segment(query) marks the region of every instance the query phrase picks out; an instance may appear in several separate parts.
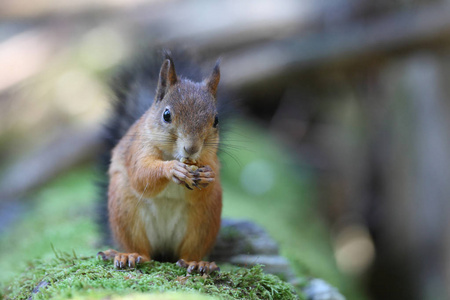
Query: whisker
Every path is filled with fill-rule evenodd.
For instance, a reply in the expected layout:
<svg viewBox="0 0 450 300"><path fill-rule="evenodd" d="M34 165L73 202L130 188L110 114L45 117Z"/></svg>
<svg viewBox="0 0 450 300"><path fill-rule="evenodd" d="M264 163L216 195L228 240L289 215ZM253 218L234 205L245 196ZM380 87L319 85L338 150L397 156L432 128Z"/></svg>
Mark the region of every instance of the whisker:
<svg viewBox="0 0 450 300"><path fill-rule="evenodd" d="M240 162L239 157L234 154L231 153L227 151L222 149L219 153L219 157L220 157L222 153L229 156L232 160L236 162L239 167L243 167L243 165L241 161Z"/></svg>
<svg viewBox="0 0 450 300"><path fill-rule="evenodd" d="M147 182L145 187L143 191L135 205L133 218L134 218L138 217L136 215L142 202L143 196L146 191L148 187L148 184L150 183Z"/></svg>

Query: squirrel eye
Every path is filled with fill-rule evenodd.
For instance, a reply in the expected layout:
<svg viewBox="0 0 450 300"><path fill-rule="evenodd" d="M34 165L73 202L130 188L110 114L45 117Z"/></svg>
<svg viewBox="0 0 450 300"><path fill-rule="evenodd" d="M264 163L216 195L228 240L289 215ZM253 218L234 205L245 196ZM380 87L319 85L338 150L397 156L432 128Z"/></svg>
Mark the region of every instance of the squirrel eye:
<svg viewBox="0 0 450 300"><path fill-rule="evenodd" d="M163 113L163 118L165 122L170 123L172 120L170 110L167 108L166 108Z"/></svg>
<svg viewBox="0 0 450 300"><path fill-rule="evenodd" d="M214 128L216 128L219 122L218 117L216 114L213 125Z"/></svg>

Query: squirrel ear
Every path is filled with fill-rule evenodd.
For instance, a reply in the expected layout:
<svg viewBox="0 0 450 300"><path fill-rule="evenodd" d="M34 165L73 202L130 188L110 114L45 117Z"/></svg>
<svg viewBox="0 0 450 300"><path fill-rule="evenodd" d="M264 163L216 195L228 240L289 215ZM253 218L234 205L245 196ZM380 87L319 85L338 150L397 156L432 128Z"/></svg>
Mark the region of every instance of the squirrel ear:
<svg viewBox="0 0 450 300"><path fill-rule="evenodd" d="M215 96L216 96L217 92L217 88L220 80L220 60L219 58L216 62L215 66L214 66L212 74L206 79L205 80L205 84L209 92Z"/></svg>
<svg viewBox="0 0 450 300"><path fill-rule="evenodd" d="M157 89L156 94L156 101L160 101L163 99L167 92L170 86L174 85L177 81L178 80L173 61L171 57L167 54L166 53L166 58L163 63L161 68L160 71Z"/></svg>

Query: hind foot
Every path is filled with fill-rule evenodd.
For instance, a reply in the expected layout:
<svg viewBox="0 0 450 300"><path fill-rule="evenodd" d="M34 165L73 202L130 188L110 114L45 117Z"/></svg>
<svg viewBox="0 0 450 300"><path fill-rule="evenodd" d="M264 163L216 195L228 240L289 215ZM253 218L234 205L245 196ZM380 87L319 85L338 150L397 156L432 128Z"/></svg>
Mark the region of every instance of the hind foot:
<svg viewBox="0 0 450 300"><path fill-rule="evenodd" d="M220 268L213 262L199 261L201 262L192 261L188 262L182 259L181 259L175 264L180 267L185 268L187 269L187 273L191 274L193 272L197 272L204 276L204 274L208 275L216 271L220 271Z"/></svg>
<svg viewBox="0 0 450 300"><path fill-rule="evenodd" d="M105 251L101 251L97 253L97 257L101 256L104 261L109 260L113 260L114 258L114 266L118 269L122 269L127 267L131 268L135 268L137 264L139 264L150 260L147 256L138 254L139 253L121 253L111 249Z"/></svg>

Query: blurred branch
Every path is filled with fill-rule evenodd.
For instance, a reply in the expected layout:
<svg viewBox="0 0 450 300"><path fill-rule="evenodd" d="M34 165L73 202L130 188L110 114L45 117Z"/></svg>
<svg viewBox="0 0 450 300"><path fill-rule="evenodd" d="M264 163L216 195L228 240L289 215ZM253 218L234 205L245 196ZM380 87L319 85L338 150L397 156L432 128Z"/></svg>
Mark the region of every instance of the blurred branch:
<svg viewBox="0 0 450 300"><path fill-rule="evenodd" d="M84 129L75 129L69 130L52 141L23 158L14 164L5 172L0 185L0 202L12 199L25 193L55 177L59 174L79 164L92 158L98 153L101 146L100 132L92 128L86 128Z"/></svg>
<svg viewBox="0 0 450 300"><path fill-rule="evenodd" d="M192 49L196 52L215 56L224 55L226 63L223 64L223 81L232 87L238 89L258 82L270 80L288 72L296 73L333 64L345 67L357 64L364 65L371 59L390 56L411 48L443 42L448 43L450 39L450 6L448 2L433 4L371 18L358 16L371 7L369 2L340 1L336 4L328 4L282 0L277 2L271 1L250 1L239 4L239 9L233 1L210 2L180 1L126 7L128 9L107 10L92 14L84 12L61 19L58 15L47 17L40 27L42 31L57 33L61 45L93 28L102 24L120 33L126 43L134 44L136 40L142 45L162 46L181 45ZM197 13L209 14L213 11L221 11L213 18L191 18ZM251 9L258 6L258 10ZM237 51L233 49L246 49Z"/></svg>
<svg viewBox="0 0 450 300"><path fill-rule="evenodd" d="M222 79L224 85L237 90L252 88L256 90L269 80L271 85L263 85L267 89L273 89L276 85L290 78L298 80L298 75L307 74L312 70L318 71L338 67L343 70L356 66L364 68L374 59L394 57L401 51L408 51L435 45L447 45L450 40L450 4L432 4L412 10L392 13L365 21L354 17L363 7L341 3L353 9L352 13L343 14L334 21L329 19L324 6L310 2L301 3L297 1L282 0L276 3L269 1L253 1L239 4L239 10L234 2L224 1L211 3L201 2L204 12L221 11L212 18L192 18L199 4L192 1L143 6L139 9L127 9L122 14L109 12L100 24L116 30L124 37L124 44L136 40L162 44L174 43L187 46L200 53L213 52L208 55L223 54ZM12 167L0 185L0 195L16 194L22 191L27 191L89 156L93 156L98 146L95 133L91 131L70 133ZM28 72L14 79L4 83L5 93L18 83L45 66L45 60L56 46L63 47L99 25L95 20L99 16L87 15L85 20L80 16L62 20L55 17L43 22L38 31L46 46L46 32L54 34L51 47L45 46ZM3 50L3 60L8 61L15 52ZM35 39L27 39L25 45L34 45ZM247 14L251 8L256 6L260 9ZM10 49L5 41L0 49Z"/></svg>
<svg viewBox="0 0 450 300"><path fill-rule="evenodd" d="M300 75L299 73L331 66L343 68L356 65L365 66L373 59L397 55L399 51L415 50L426 45L448 44L450 40L450 4L437 4L414 10L394 13L365 23L359 22L351 22L336 28L330 28L307 35L303 35L251 48L237 55L232 55L223 66L223 81L230 86L238 88L279 78L283 79L290 74Z"/></svg>

